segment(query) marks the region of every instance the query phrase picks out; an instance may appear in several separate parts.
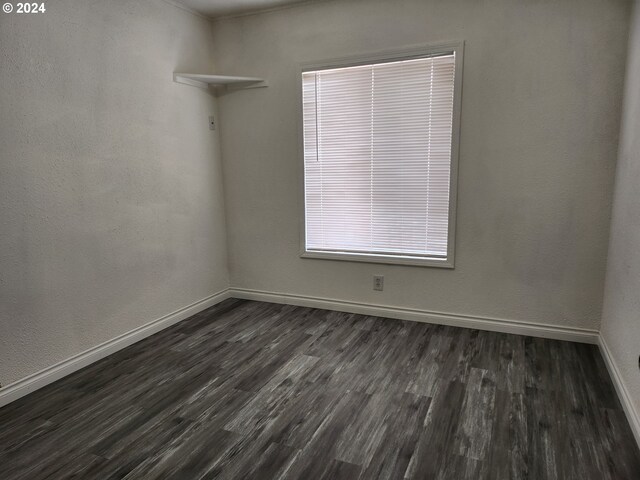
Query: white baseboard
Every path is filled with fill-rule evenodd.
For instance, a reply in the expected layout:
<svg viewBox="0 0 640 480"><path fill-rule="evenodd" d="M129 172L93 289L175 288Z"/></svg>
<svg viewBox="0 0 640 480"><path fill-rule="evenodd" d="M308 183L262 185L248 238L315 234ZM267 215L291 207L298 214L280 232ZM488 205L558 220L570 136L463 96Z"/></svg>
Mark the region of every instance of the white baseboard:
<svg viewBox="0 0 640 480"><path fill-rule="evenodd" d="M603 336L600 333L598 344L606 365L627 418L636 440L640 448L640 415L635 407L630 394L626 387L620 372L615 361L611 351L608 346Z"/></svg>
<svg viewBox="0 0 640 480"><path fill-rule="evenodd" d="M554 339L593 344L598 344L599 331L594 330L524 322L494 318L456 314L392 306L366 304L341 300L264 291L232 287L229 291L230 297L267 302L287 304L375 316L468 328Z"/></svg>
<svg viewBox="0 0 640 480"><path fill-rule="evenodd" d="M229 290L226 289L132 330L56 364L6 386L0 389L0 407L1 407L49 384L124 348L158 332L230 297Z"/></svg>

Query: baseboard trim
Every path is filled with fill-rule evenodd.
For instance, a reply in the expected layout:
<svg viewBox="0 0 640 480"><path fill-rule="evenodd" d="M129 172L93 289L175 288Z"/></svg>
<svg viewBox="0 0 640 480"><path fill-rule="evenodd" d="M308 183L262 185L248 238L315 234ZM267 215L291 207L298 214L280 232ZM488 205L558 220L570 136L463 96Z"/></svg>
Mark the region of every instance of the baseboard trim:
<svg viewBox="0 0 640 480"><path fill-rule="evenodd" d="M613 355L601 333L600 333L598 345L615 388L637 443L640 448L640 414L635 408L633 401L632 403L631 395L626 387L619 369L614 359Z"/></svg>
<svg viewBox="0 0 640 480"><path fill-rule="evenodd" d="M366 304L342 300L265 291L231 287L229 291L230 297L242 299L261 301L332 310L368 315L468 328L554 339L593 344L598 344L599 331L595 330L556 326L477 316L473 316L375 304Z"/></svg>
<svg viewBox="0 0 640 480"><path fill-rule="evenodd" d="M51 383L112 354L183 320L230 297L229 290L226 289L134 329L49 367L6 386L0 389L0 407L12 402Z"/></svg>

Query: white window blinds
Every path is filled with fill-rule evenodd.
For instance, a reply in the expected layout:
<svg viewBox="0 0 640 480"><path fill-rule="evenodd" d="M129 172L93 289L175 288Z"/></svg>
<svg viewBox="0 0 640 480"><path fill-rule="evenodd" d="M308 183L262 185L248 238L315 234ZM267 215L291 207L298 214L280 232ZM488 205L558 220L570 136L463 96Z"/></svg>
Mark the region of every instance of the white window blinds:
<svg viewBox="0 0 640 480"><path fill-rule="evenodd" d="M448 238L455 61L454 54L333 69L303 72L304 169L306 250L399 256L446 258Z"/></svg>

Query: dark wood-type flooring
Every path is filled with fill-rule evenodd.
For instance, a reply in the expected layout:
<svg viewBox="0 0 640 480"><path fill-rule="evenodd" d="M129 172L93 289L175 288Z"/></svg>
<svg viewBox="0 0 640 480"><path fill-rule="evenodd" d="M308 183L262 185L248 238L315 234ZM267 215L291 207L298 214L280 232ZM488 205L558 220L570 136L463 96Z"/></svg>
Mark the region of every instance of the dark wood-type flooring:
<svg viewBox="0 0 640 480"><path fill-rule="evenodd" d="M0 409L0 479L262 479L581 479L640 479L640 455L600 354L595 346L257 302L228 300Z"/></svg>

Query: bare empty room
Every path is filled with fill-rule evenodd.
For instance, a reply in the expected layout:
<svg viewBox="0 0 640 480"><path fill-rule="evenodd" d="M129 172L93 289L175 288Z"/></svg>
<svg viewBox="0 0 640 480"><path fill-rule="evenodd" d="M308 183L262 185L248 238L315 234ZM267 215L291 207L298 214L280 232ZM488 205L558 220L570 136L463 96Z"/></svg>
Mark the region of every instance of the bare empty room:
<svg viewBox="0 0 640 480"><path fill-rule="evenodd" d="M0 480L85 479L175 479L640 480L640 3L629 0L49 0L27 3L5 0L0 15Z"/></svg>

